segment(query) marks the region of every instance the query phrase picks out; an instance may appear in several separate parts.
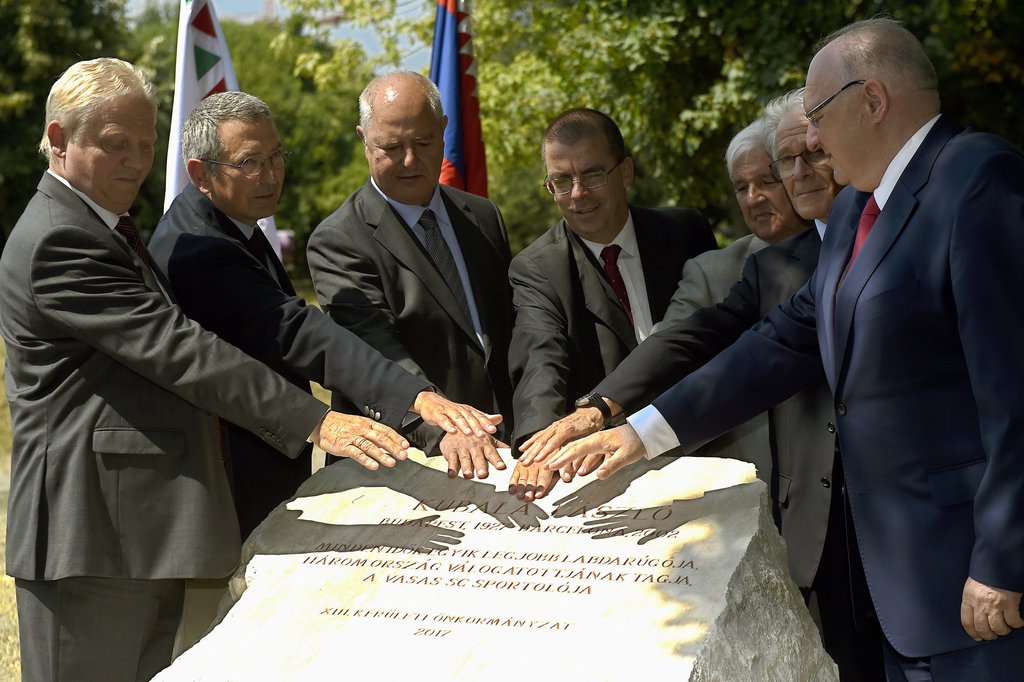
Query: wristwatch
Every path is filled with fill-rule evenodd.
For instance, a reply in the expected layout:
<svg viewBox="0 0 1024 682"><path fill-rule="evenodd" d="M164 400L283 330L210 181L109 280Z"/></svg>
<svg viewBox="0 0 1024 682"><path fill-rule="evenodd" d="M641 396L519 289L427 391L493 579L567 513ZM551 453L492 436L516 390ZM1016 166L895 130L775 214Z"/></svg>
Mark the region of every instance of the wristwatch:
<svg viewBox="0 0 1024 682"><path fill-rule="evenodd" d="M594 407L600 411L603 419L603 425L607 425L611 421L612 417L611 409L600 394L595 392L591 392L575 400L575 407L579 408Z"/></svg>

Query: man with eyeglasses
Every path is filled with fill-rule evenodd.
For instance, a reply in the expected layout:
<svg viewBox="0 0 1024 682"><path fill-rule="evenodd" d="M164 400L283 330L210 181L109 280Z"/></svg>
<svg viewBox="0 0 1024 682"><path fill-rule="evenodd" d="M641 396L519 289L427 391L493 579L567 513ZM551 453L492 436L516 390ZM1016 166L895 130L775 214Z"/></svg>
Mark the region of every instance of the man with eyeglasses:
<svg viewBox="0 0 1024 682"><path fill-rule="evenodd" d="M630 424L570 443L546 464L554 470L597 452L610 454L596 473L601 479L641 457L653 457L680 443L688 451L742 417L805 387L823 370L833 394L833 424L839 440L851 516L872 602L881 624L887 680L1005 680L1018 678L1024 649L1021 595L1024 590L1024 384L1024 318L1019 301L1024 275L1018 261L1024 246L1024 152L998 137L962 128L941 114L935 71L916 38L894 20L880 18L856 23L829 36L810 63L805 94L808 149L828 152L837 181L851 184L835 200L817 268L806 286L717 358L628 419Z"/></svg>
<svg viewBox="0 0 1024 682"><path fill-rule="evenodd" d="M509 271L516 314L509 359L514 387L514 412L516 428L512 446L517 449L535 433L580 405L594 402L588 392L642 341L664 314L686 260L716 247L714 236L703 217L693 209L673 208L650 209L629 204L628 192L633 180L633 160L628 156L620 129L609 116L591 109L572 109L561 114L549 124L541 145L546 172L545 186L564 218L514 258ZM510 491L533 484L530 473L517 466L510 482Z"/></svg>
<svg viewBox="0 0 1024 682"><path fill-rule="evenodd" d="M417 72L399 71L381 75L368 84L359 97L360 124L356 129L368 162L370 178L314 230L307 247L308 261L320 305L335 322L351 330L389 358L438 387L445 397L505 416L500 432L481 436L446 433L437 427L423 426L408 434L410 441L429 455L444 455L450 476L486 478L490 467L505 468L497 450L510 436L511 388L506 366L512 322L511 296L506 275L510 254L506 229L498 207L488 199L438 183L444 156L443 134L447 123L436 85ZM335 391L333 404L341 409L348 401Z"/></svg>

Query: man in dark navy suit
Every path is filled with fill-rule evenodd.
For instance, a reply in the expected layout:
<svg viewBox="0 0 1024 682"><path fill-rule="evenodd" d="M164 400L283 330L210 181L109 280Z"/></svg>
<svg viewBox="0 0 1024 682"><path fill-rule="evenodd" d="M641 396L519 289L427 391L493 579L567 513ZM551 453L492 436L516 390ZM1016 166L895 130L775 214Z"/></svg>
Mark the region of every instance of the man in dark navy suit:
<svg viewBox="0 0 1024 682"><path fill-rule="evenodd" d="M834 398L834 424L839 438L850 508L869 589L885 638L886 673L890 680L1005 680L1019 673L1024 651L1020 603L1024 582L1024 439L1024 358L1019 351L1024 322L1018 299L1024 280L1018 261L1024 246L1024 153L1000 138L964 129L941 115L935 72L917 40L894 20L875 19L850 25L829 37L810 64L805 95L808 147L830 153L837 180L852 185L835 200L817 269L806 286L717 358L629 418L629 425L590 436L565 447L546 464L553 469L597 451L610 454L596 474L604 478L628 463L681 444L687 452L747 416L781 401L824 373Z"/></svg>

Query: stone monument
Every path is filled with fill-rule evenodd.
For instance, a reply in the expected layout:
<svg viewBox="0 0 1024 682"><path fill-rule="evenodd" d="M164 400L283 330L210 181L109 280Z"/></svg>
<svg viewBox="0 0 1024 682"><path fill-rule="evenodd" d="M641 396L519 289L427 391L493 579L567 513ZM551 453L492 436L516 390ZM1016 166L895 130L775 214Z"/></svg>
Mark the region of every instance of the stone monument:
<svg viewBox="0 0 1024 682"><path fill-rule="evenodd" d="M217 625L155 679L161 681L320 680L358 674L382 679L571 680L647 679L740 682L839 680L836 667L821 647L819 636L786 569L783 544L770 518L765 488L749 463L715 458L660 458L630 467L605 482L589 477L557 485L545 499L527 504L506 492L513 464L483 480L448 479L445 460L416 453L393 468L370 472L346 460L318 471L250 536Z"/></svg>

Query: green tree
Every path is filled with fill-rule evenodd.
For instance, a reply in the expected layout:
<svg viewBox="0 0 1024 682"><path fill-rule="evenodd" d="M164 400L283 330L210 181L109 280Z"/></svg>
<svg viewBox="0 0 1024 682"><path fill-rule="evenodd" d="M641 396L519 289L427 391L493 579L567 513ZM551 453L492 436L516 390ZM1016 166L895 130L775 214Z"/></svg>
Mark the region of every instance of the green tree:
<svg viewBox="0 0 1024 682"><path fill-rule="evenodd" d="M81 59L121 54L128 38L122 29L125 19L124 0L0 0L0 24L3 28L0 43L0 154L0 225L4 236L10 232L33 193L46 164L35 147L42 135L46 95L54 81L68 66Z"/></svg>
<svg viewBox="0 0 1024 682"><path fill-rule="evenodd" d="M621 125L638 170L633 200L643 204L681 204L701 209L728 239L743 232L724 171L723 154L732 135L755 118L766 100L802 84L814 43L836 28L887 9L922 40L938 71L945 112L967 124L1002 134L1018 143L1024 138L1024 123L1010 113L1024 100L1021 40L1024 18L1007 0L983 0L879 3L865 0L818 4L811 13L801 4L769 4L753 0L713 3L702 0L486 0L473 7L474 50L478 63L479 91L492 197L502 207L516 248L533 240L555 217L550 200L538 189L543 172L538 145L547 121L567 107L590 106L608 112ZM411 13L406 3L359 0L290 0L292 6L321 11L378 29L388 56L402 53L396 36L413 36L423 44L430 44L434 4L423 0L421 12Z"/></svg>

